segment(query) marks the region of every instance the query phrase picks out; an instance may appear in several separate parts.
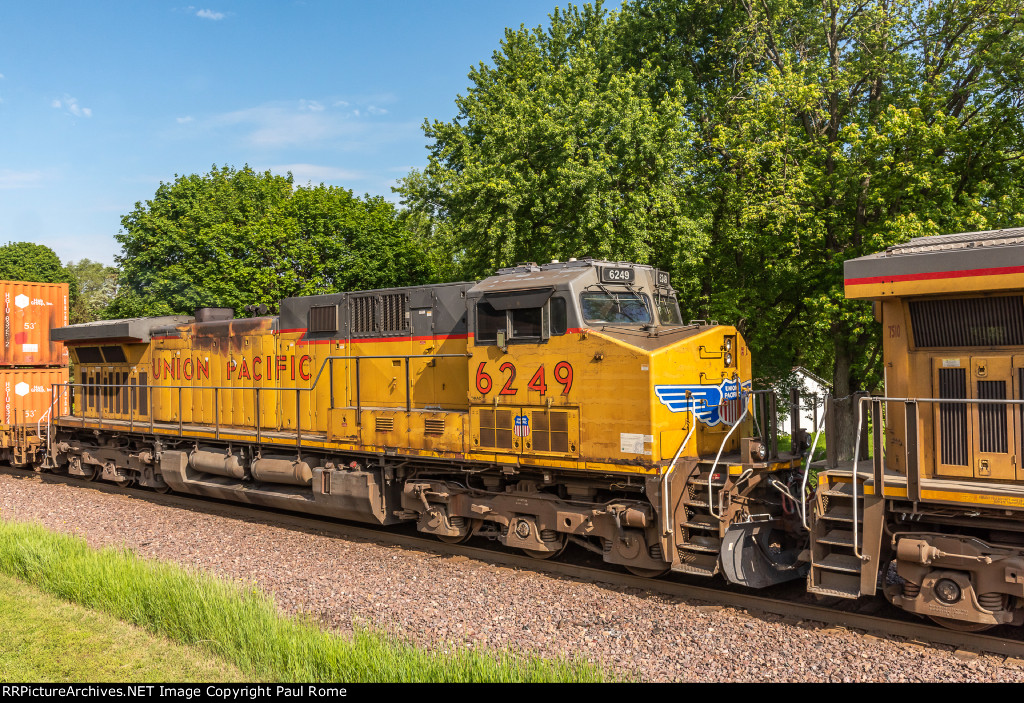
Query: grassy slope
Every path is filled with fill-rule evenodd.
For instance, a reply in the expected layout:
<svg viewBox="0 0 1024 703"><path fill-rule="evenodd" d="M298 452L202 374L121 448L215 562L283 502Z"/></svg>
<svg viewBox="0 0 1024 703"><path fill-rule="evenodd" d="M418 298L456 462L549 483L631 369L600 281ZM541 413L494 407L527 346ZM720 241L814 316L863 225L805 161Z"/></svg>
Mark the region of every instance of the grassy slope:
<svg viewBox="0 0 1024 703"><path fill-rule="evenodd" d="M603 673L588 665L460 649L448 654L422 650L373 632L359 631L350 640L324 632L311 622L281 617L272 600L254 588L244 589L206 574L185 571L176 565L144 561L128 550L91 550L82 539L51 533L38 526L0 521L0 573L11 575L61 599L93 609L184 644L198 646L233 664L249 679L279 681L413 682L602 681Z"/></svg>
<svg viewBox="0 0 1024 703"><path fill-rule="evenodd" d="M0 575L0 665L0 682L160 682L245 681L237 668L197 648L182 646L106 615L64 602L12 577Z"/></svg>

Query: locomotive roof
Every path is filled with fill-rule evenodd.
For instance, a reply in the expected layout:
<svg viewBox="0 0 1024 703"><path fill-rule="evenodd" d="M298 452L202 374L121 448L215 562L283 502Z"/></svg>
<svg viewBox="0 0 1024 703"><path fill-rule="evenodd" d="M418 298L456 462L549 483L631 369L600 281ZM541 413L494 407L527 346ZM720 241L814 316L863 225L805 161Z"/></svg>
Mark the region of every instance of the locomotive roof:
<svg viewBox="0 0 1024 703"><path fill-rule="evenodd" d="M875 299L894 296L907 296L1024 288L1024 227L916 238L888 248L884 251L845 262L844 271L846 298Z"/></svg>
<svg viewBox="0 0 1024 703"><path fill-rule="evenodd" d="M573 282L585 278L595 278L598 268L607 266L611 267L654 270L652 266L633 263L588 259L560 262L556 261L545 264L526 263L501 269L495 274L477 283L467 294L473 297L488 293L542 288L565 289Z"/></svg>
<svg viewBox="0 0 1024 703"><path fill-rule="evenodd" d="M104 341L123 341L139 343L149 342L154 329L194 322L193 316L170 316L97 321L72 325L53 329L51 335L52 340L69 342Z"/></svg>

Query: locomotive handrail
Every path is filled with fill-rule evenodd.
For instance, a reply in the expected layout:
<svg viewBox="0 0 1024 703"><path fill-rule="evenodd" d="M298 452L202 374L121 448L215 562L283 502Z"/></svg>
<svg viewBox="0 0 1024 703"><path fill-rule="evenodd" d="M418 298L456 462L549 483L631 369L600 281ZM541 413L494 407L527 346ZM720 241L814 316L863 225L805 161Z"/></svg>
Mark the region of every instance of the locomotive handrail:
<svg viewBox="0 0 1024 703"><path fill-rule="evenodd" d="M708 482L709 493L708 500L708 509L711 515L721 521L722 515L716 513L714 506L713 481L714 471L720 459L725 446L733 433L742 423L749 411L749 405L748 398L756 393L763 393L767 391L745 392L740 389L740 396L743 400L743 412L730 429L723 440L715 459L709 471Z"/></svg>
<svg viewBox="0 0 1024 703"><path fill-rule="evenodd" d="M917 435L917 403L1000 405L1024 405L1024 400L1002 399L925 398L874 396L864 396L858 399L858 421L856 437L860 438L863 426L863 405L866 400L877 404L893 402L905 403L908 421L907 428L908 438L905 443L907 452L907 488L908 496L917 495L920 485L920 469L918 460ZM858 548L858 487L860 443L858 440L855 445L852 473L853 543L854 556L863 561L868 561ZM876 457L876 465L875 478L882 483L874 488L875 494L881 496L884 489L884 471L876 470L881 468L880 457ZM880 416L875 424L882 421Z"/></svg>
<svg viewBox="0 0 1024 703"><path fill-rule="evenodd" d="M801 486L801 518L803 527L810 532L810 528L807 518L807 486L810 472L810 468L816 447L824 426L824 420L828 410L828 406L823 396L822 401L823 409L821 419L821 423L817 424L814 438L808 453ZM813 407L817 419L817 398L815 393L815 401Z"/></svg>
<svg viewBox="0 0 1024 703"><path fill-rule="evenodd" d="M255 417L256 445L262 444L263 431L261 413L260 390L282 393L296 391L296 445L301 453L302 430L301 423L301 392L314 392L325 369L330 368L333 372L333 360L356 361L355 396L355 405L346 405L345 409L356 410L356 425L361 426L361 407L359 363L361 359L401 359L405 368L406 386L406 411L411 413L410 359L465 358L466 354L359 355L332 355L324 358L317 373L309 387L214 386L137 384L121 383L79 383L53 384L54 387L62 387L68 390L75 388L108 388L130 390L133 398L139 389L150 391L177 391L178 408L177 419L179 437L183 437L183 391L187 389L195 391L212 391L214 400L214 422L215 438L219 439L221 431L219 405L220 391L255 392L254 411ZM135 418L134 402L128 402L129 429L134 432ZM98 421L103 422L103 412L104 398L97 398L96 408ZM155 413L148 412L150 431L155 430ZM79 416L72 410L71 417L80 419L84 428L87 418L84 414ZM334 408L333 384L330 396L330 407Z"/></svg>
<svg viewBox="0 0 1024 703"><path fill-rule="evenodd" d="M674 456L662 479L661 485L662 499L662 517L663 521L662 532L663 536L667 536L673 533L672 520L669 516L670 512L670 498L668 493L669 487L668 483L670 474L673 472L676 462L690 439L696 427L697 421L695 416L692 411L694 406L691 393L690 391L686 391L685 396L687 400L687 409L691 412L690 419L690 427L680 446Z"/></svg>

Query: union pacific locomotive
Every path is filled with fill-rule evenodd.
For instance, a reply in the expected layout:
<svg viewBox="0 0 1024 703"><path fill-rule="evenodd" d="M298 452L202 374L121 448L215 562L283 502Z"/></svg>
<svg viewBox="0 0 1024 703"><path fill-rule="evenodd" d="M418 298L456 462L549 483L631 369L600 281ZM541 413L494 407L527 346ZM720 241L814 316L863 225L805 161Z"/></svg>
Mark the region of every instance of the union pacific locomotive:
<svg viewBox="0 0 1024 703"><path fill-rule="evenodd" d="M284 299L278 316L235 319L232 309L201 309L192 317L128 319L67 326L52 332L69 347L75 368L73 413L55 413L45 463L77 475L380 524L414 521L419 530L456 543L481 534L540 558L552 557L574 543L638 574L657 575L671 570L708 576L721 572L732 582L758 586L804 576L807 567L796 559L806 539L793 497L798 482L799 457L778 453L773 395L752 393L750 351L736 328L702 321L684 322L668 274L646 266L588 259L509 267L482 281Z"/></svg>
<svg viewBox="0 0 1024 703"><path fill-rule="evenodd" d="M51 336L68 344L75 367L74 383L53 385L49 409L32 427L2 427L10 460L78 475L381 524L413 521L420 531L454 543L482 535L544 559L574 544L641 575L721 573L729 582L758 587L805 576L810 593L853 599L882 593L894 605L951 627L975 630L1024 620L1024 229L922 238L846 263L846 296L873 301L882 330L886 394L856 399L860 428L873 446L846 463L831 458L819 467L816 491L800 459L802 430L791 427L796 455L778 452L774 395L752 389L750 352L736 328L702 321L684 323L667 273L643 265L592 260L516 265L483 281L285 299L278 316L235 319L232 310L202 309L195 316L118 320L60 327Z"/></svg>

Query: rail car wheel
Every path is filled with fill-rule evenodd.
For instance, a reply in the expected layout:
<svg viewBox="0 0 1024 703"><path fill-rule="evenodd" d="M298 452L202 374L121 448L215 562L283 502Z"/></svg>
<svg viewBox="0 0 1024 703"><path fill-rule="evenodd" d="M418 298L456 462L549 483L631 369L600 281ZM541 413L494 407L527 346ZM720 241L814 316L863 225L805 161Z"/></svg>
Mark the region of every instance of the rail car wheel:
<svg viewBox="0 0 1024 703"><path fill-rule="evenodd" d="M465 534L450 536L437 534L436 536L440 541L451 544L459 544L467 542L477 531L483 522L482 518L469 521Z"/></svg>
<svg viewBox="0 0 1024 703"><path fill-rule="evenodd" d="M558 533L557 541L561 544L556 545L554 551L548 551L534 550L523 548L522 551L527 555L535 559L544 560L552 558L561 555L564 551L568 544L567 535L564 533Z"/></svg>
<svg viewBox="0 0 1024 703"><path fill-rule="evenodd" d="M667 564L665 568L647 568L624 565L627 571L628 571L634 575L645 578L657 578L666 574L670 571L670 567Z"/></svg>
<svg viewBox="0 0 1024 703"><path fill-rule="evenodd" d="M937 616L927 616L934 622L948 629L965 632L981 632L992 628L995 625L982 623L975 623L949 618L945 618Z"/></svg>

